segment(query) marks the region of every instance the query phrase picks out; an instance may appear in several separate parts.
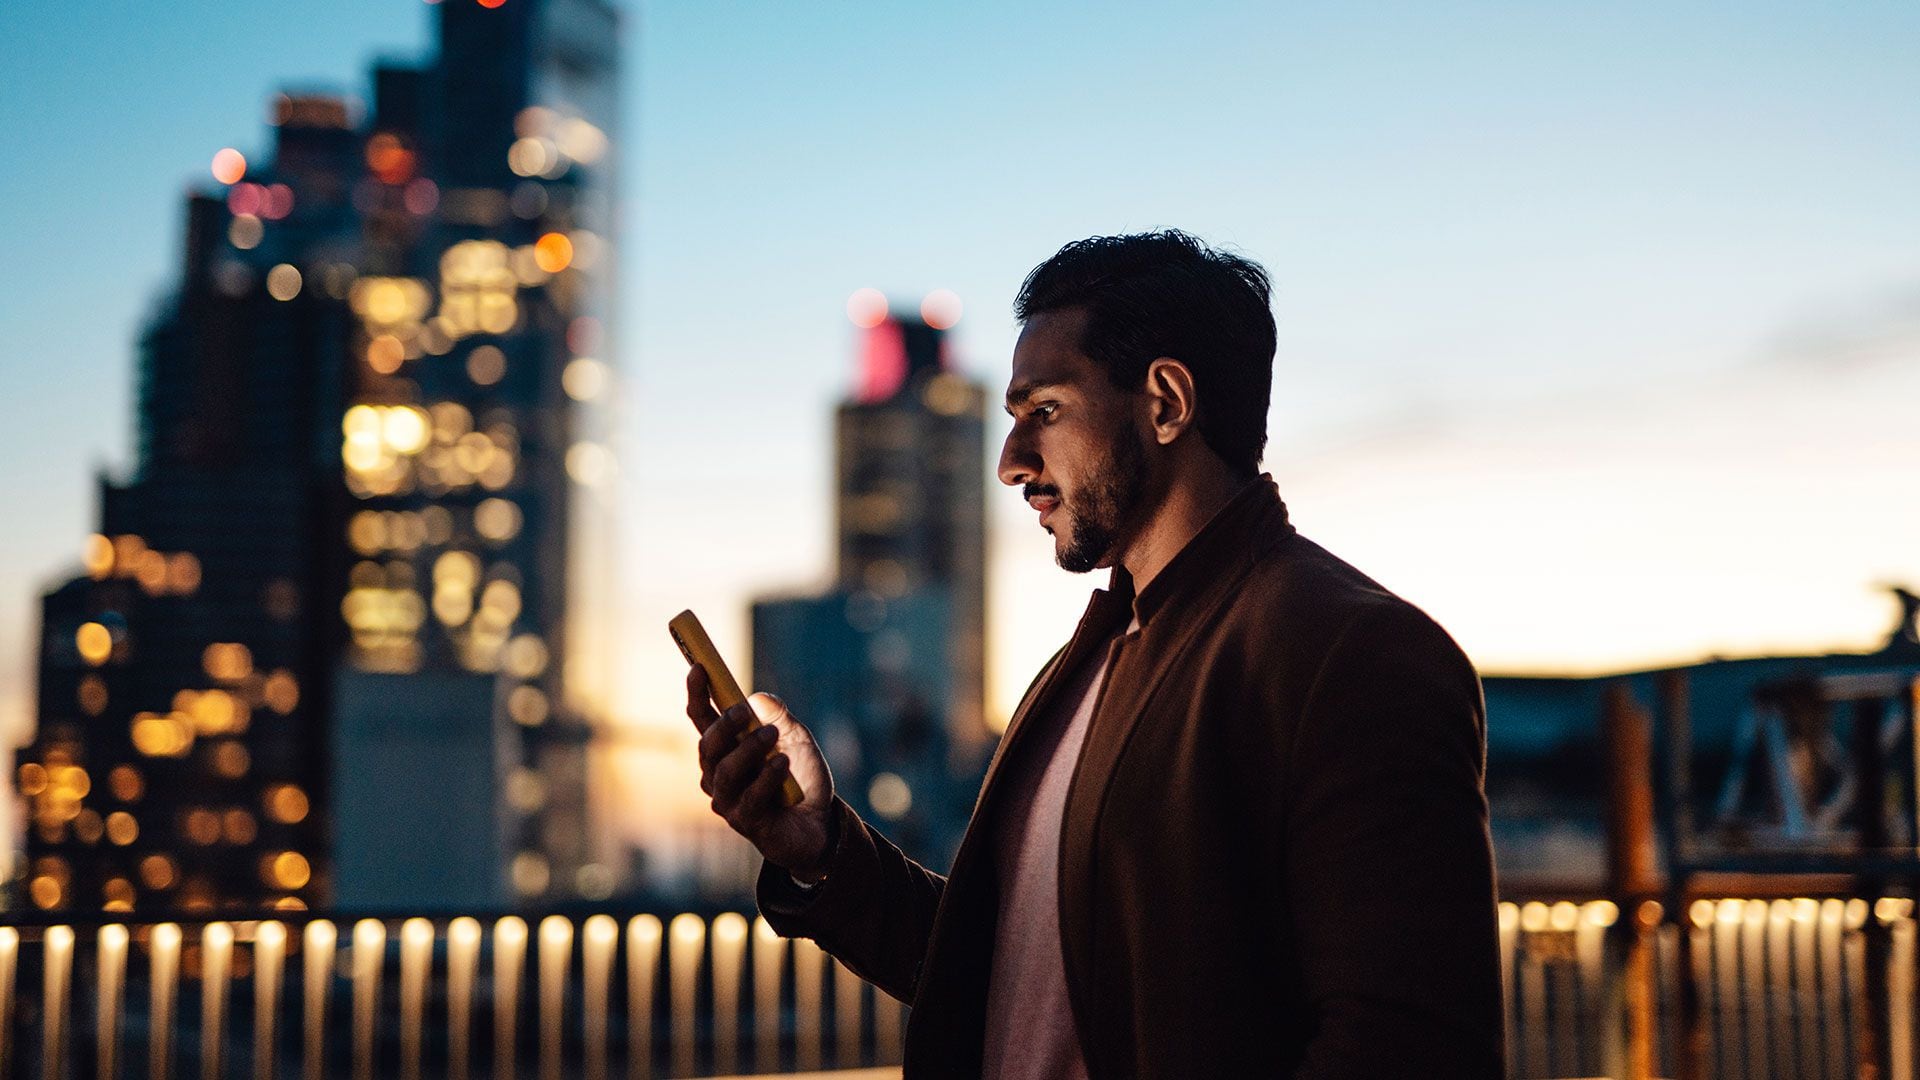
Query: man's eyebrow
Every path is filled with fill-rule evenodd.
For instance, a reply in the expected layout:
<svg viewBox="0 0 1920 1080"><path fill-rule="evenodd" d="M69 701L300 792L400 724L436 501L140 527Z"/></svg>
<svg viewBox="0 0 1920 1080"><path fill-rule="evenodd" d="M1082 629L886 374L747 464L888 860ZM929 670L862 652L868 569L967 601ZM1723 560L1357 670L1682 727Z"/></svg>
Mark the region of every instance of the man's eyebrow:
<svg viewBox="0 0 1920 1080"><path fill-rule="evenodd" d="M1027 402L1038 392L1065 384L1058 381L1034 381L1018 384L1009 388L1005 396L1005 409L1010 415L1014 408Z"/></svg>

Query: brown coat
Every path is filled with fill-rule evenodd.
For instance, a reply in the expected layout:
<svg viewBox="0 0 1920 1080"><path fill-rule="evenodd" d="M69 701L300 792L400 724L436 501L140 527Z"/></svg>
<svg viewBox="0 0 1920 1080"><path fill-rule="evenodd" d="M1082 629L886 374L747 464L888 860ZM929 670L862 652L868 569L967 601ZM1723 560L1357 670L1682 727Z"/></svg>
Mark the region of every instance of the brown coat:
<svg viewBox="0 0 1920 1080"><path fill-rule="evenodd" d="M1484 1078L1503 1075L1496 904L1483 783L1485 740L1482 699L1474 669L1442 629L1419 611L1294 531L1272 481L1264 477L1235 497L1136 599L1122 570L1110 591L1097 591L1072 640L1029 689L994 760L949 878L914 864L843 804L826 882L803 894L775 867L761 874L760 907L780 934L811 937L856 972L913 1006L906 1039L907 1078L979 1076L997 901L985 820L997 805L1000 762L1074 669L1137 614L1142 627L1110 644L1110 666L1067 797L1061 856L1060 920L1070 1001L1090 1077Z"/></svg>

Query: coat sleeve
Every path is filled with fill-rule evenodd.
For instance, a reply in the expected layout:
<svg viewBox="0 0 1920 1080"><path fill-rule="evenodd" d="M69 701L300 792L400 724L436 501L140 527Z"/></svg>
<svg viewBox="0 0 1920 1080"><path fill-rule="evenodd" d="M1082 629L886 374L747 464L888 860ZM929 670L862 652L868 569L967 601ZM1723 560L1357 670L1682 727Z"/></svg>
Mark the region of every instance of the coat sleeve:
<svg viewBox="0 0 1920 1080"><path fill-rule="evenodd" d="M1485 733L1483 696L1471 665L1443 630L1416 609L1397 602L1356 617L1332 647L1314 683L1290 753L1281 858L1311 1034L1296 1076L1301 1080L1502 1077L1504 1050L1494 875L1484 787Z"/></svg>
<svg viewBox="0 0 1920 1080"><path fill-rule="evenodd" d="M756 890L758 906L771 927L782 936L810 938L847 967L901 1001L911 1002L920 963L925 955L946 878L919 865L861 820L846 802L836 797L837 837L824 880L812 889L800 889L782 867L763 863Z"/></svg>

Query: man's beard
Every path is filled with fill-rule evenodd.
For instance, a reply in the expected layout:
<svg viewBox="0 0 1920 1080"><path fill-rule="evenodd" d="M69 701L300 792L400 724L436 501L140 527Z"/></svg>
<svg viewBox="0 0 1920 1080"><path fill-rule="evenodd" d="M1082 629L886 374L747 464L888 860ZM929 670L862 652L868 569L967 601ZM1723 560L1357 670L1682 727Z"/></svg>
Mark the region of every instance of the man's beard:
<svg viewBox="0 0 1920 1080"><path fill-rule="evenodd" d="M1147 492L1147 469L1145 456L1132 429L1124 424L1117 429L1108 460L1093 470L1094 481L1070 503L1059 490L1047 490L1036 485L1027 485L1028 496L1050 493L1060 498L1066 519L1067 533L1065 545L1056 550L1056 561L1063 569L1077 574L1091 571L1113 552L1124 528L1130 526Z"/></svg>

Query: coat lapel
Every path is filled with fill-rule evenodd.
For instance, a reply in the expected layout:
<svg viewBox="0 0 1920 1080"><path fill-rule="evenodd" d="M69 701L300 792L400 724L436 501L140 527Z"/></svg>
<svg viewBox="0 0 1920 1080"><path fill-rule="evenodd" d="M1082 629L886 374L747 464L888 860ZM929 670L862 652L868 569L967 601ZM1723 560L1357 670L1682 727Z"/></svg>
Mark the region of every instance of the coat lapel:
<svg viewBox="0 0 1920 1080"><path fill-rule="evenodd" d="M1175 666L1177 657L1220 605L1231 602L1231 589L1261 553L1293 532L1273 481L1264 477L1250 485L1216 515L1131 604L1141 623L1140 629L1113 642L1108 668L1068 791L1060 853L1059 915L1070 998L1083 1033L1087 1028L1082 1003L1091 1000L1093 913L1101 898L1095 892L1096 826L1118 763L1151 698ZM1133 591L1117 571L1113 593Z"/></svg>

